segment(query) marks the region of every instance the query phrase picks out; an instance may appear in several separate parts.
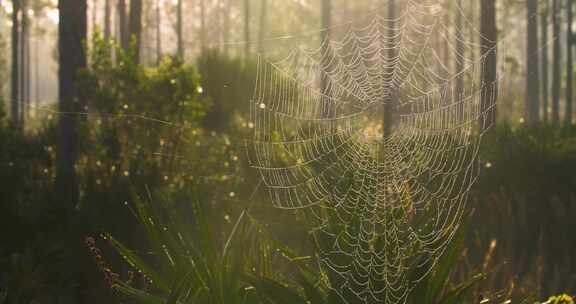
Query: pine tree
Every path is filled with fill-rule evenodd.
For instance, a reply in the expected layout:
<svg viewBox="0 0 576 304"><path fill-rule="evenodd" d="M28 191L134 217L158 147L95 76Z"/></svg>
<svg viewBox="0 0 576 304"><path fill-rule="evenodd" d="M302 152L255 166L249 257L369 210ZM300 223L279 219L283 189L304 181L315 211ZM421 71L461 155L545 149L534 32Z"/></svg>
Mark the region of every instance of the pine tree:
<svg viewBox="0 0 576 304"><path fill-rule="evenodd" d="M482 79L481 84L482 88L481 95L481 111L486 115L480 119L480 132L484 133L491 127L495 125L496 121L496 112L497 86L497 37L496 14L496 0L482 0L481 5L481 33L480 37L481 45L481 53L485 55L484 62L482 68Z"/></svg>
<svg viewBox="0 0 576 304"><path fill-rule="evenodd" d="M536 124L539 120L539 108L540 94L539 90L540 86L539 76L539 55L538 32L538 20L537 16L538 12L538 0L529 0L526 2L527 6L527 49L526 64L527 68L526 75L526 90L525 111L528 124Z"/></svg>
<svg viewBox="0 0 576 304"><path fill-rule="evenodd" d="M456 51L459 56L455 56L455 71L457 74L455 91L457 100L461 100L462 96L464 92L464 76L462 72L464 69L465 47L464 42L464 37L462 29L463 27L463 15L457 12L455 21L456 29ZM459 101L457 110L458 120L462 122L464 115L464 103ZM462 0L458 0L457 5L462 8Z"/></svg>
<svg viewBox="0 0 576 304"><path fill-rule="evenodd" d="M159 66L162 56L162 44L161 23L161 13L160 0L155 0L156 26L156 57L157 63Z"/></svg>
<svg viewBox="0 0 576 304"><path fill-rule="evenodd" d="M542 118L544 123L548 123L549 93L549 59L548 36L549 24L548 20L549 16L549 1L545 0L543 3L543 8L541 16L541 22L540 26L541 32L541 47L542 51L541 56L541 64L542 86L541 88L542 92Z"/></svg>
<svg viewBox="0 0 576 304"><path fill-rule="evenodd" d="M104 37L107 42L111 37L111 5L110 0L105 0L104 9L105 10L104 17Z"/></svg>
<svg viewBox="0 0 576 304"><path fill-rule="evenodd" d="M59 67L59 101L58 110L62 113L75 113L83 110L82 102L78 86L78 79L80 70L86 67L86 53L83 44L87 36L87 5L86 0L59 0ZM58 147L56 177L56 189L66 212L70 214L78 202L79 192L75 169L75 165L78 157L79 135L79 121L78 116L70 115L60 115L58 123Z"/></svg>
<svg viewBox="0 0 576 304"><path fill-rule="evenodd" d="M11 65L11 113L12 123L14 127L19 129L21 127L20 120L20 54L19 50L20 46L20 20L19 16L21 9L21 5L20 0L12 0L13 5L12 18L12 33L11 48L12 52Z"/></svg>
<svg viewBox="0 0 576 304"><path fill-rule="evenodd" d="M129 38L128 43L134 43L134 59L136 63L140 63L141 36L142 38L142 0L130 0L130 6L129 29Z"/></svg>
<svg viewBox="0 0 576 304"><path fill-rule="evenodd" d="M178 0L177 3L177 23L176 27L177 41L177 57L181 59L185 58L184 57L183 32L183 2L182 0Z"/></svg>
<svg viewBox="0 0 576 304"><path fill-rule="evenodd" d="M126 0L118 0L117 4L118 8L118 26L119 38L121 47L125 50L128 50L129 46L129 39L130 39L127 27L127 19L126 4Z"/></svg>
<svg viewBox="0 0 576 304"><path fill-rule="evenodd" d="M396 37L396 0L388 0L388 27L390 43L388 47L388 62L390 63L394 62L394 58L397 56L396 51L394 39L392 37ZM388 93L390 97L384 102L383 113L384 114L383 121L383 137L387 138L391 135L392 131L393 117L393 109L395 101L395 92L389 92ZM390 66L387 74L392 75L395 67ZM387 79L386 83L390 83L393 79Z"/></svg>
<svg viewBox="0 0 576 304"><path fill-rule="evenodd" d="M566 22L567 28L566 33L567 37L566 44L567 49L566 50L567 54L566 58L567 62L566 66L567 66L566 93L566 102L565 125L569 127L572 123L573 109L573 86L574 74L573 63L574 65L573 55L574 37L572 28L573 20L573 0L566 0Z"/></svg>
<svg viewBox="0 0 576 304"><path fill-rule="evenodd" d="M552 96L552 122L555 126L559 124L560 116L559 111L560 101L561 79L561 67L560 63L561 57L560 30L560 18L559 13L560 9L559 7L558 0L553 0L552 16L554 41L553 46L553 63Z"/></svg>

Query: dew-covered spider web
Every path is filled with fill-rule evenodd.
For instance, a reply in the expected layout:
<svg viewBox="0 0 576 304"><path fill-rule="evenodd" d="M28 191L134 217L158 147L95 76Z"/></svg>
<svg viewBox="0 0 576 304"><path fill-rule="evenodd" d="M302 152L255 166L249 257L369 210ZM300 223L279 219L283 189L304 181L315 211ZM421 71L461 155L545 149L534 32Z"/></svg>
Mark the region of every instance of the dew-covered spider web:
<svg viewBox="0 0 576 304"><path fill-rule="evenodd" d="M316 49L305 48L293 42L288 54L279 60L260 56L254 97L251 101L251 122L254 126L248 152L251 166L257 170L271 201L276 208L297 210L305 215L318 250L318 259L325 283L348 303L403 303L416 284L428 274L453 238L465 211L471 188L478 176L478 149L484 131L489 128L498 86L496 82L483 82L482 75L488 52L481 54L478 40L464 35L472 25L464 16L456 23L457 18L446 18L447 11L435 1L404 1L397 13L372 15L367 22L351 25L337 37L324 35ZM390 132L384 132L386 123L390 126ZM488 107L482 98L490 100ZM460 7L457 14L464 14Z"/></svg>

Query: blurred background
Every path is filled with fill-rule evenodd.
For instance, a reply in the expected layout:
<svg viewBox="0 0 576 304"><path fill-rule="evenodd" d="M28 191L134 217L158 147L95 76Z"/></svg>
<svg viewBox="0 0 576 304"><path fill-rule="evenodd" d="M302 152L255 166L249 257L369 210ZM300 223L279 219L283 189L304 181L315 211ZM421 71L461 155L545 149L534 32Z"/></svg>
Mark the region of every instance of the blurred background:
<svg viewBox="0 0 576 304"><path fill-rule="evenodd" d="M332 35L339 36L338 26L369 18L388 1L375 0L59 0L0 0L0 199L0 303L133 303L114 287L115 281L134 282L138 267L122 258L107 236L112 235L145 259L153 260L148 231L139 222L138 200L160 201L187 221L195 222L197 207L203 210L215 248L223 248L238 219L249 206L251 217L268 231L269 236L299 256L314 256L314 245L300 216L273 208L265 191L257 191L258 177L245 160L245 141L254 127L249 118L249 103L255 87L257 56L281 57L289 44L317 48L323 29L334 28ZM472 193L465 240L451 269L446 290L478 272L487 276L469 288L466 300L472 303L499 303L543 300L560 293L576 294L576 134L573 101L574 2L570 0L438 0L447 18L464 18L467 25L465 40L478 45L477 58L483 38L490 37L502 52L497 66L504 72L494 128L486 135L480 153L481 173ZM276 272L290 268L290 262L280 261ZM452 22L451 34L457 32L456 22ZM138 286L154 285L145 279ZM396 0L401 7L407 0Z"/></svg>

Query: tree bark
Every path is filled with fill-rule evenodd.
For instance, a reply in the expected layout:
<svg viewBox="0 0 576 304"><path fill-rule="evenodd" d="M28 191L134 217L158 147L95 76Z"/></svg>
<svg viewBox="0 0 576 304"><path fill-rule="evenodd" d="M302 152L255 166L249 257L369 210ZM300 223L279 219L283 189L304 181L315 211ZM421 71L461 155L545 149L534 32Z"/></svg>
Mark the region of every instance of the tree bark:
<svg viewBox="0 0 576 304"><path fill-rule="evenodd" d="M258 49L259 53L263 53L264 51L264 47L265 31L266 27L267 11L267 0L261 0L260 22L259 34L258 41Z"/></svg>
<svg viewBox="0 0 576 304"><path fill-rule="evenodd" d="M526 65L527 69L526 82L526 88L525 111L528 124L533 125L538 123L539 119L539 102L540 98L539 63L538 22L537 13L538 15L538 0L529 0L526 2L527 6L527 46Z"/></svg>
<svg viewBox="0 0 576 304"><path fill-rule="evenodd" d="M207 49L206 32L206 5L205 0L200 0L201 26L200 39L202 51L204 51Z"/></svg>
<svg viewBox="0 0 576 304"><path fill-rule="evenodd" d="M229 49L230 35L230 6L231 4L229 0L222 0L223 25L222 27L223 35L222 34L223 40L223 50L225 54L227 54Z"/></svg>
<svg viewBox="0 0 576 304"><path fill-rule="evenodd" d="M127 28L127 23L126 4L126 0L118 0L117 4L118 8L118 23L119 21L118 27L120 44L122 48L126 51L129 49L129 36Z"/></svg>
<svg viewBox="0 0 576 304"><path fill-rule="evenodd" d="M20 109L20 124L23 129L25 127L26 121L29 116L30 94L30 27L29 25L30 19L28 15L29 5L29 0L21 0L21 32L20 45L20 95L21 93L20 102L21 100Z"/></svg>
<svg viewBox="0 0 576 304"><path fill-rule="evenodd" d="M75 113L83 110L83 103L79 95L78 80L79 71L86 67L86 54L83 44L87 35L87 5L86 0L59 0L58 5L60 15L59 16L59 103L58 108L61 113ZM56 190L67 213L72 213L78 202L79 194L75 166L78 157L79 127L79 119L77 115L60 115L58 123L58 147L56 177Z"/></svg>
<svg viewBox="0 0 576 304"><path fill-rule="evenodd" d="M464 104L462 99L464 92L464 74L463 76L464 67L465 49L463 31L462 32L463 24L463 17L461 13L457 13L455 22L456 26L456 48L457 56L455 56L455 72L457 76L456 81L455 87L456 99L458 103L457 109L457 113L458 121L463 122L464 116ZM461 9L462 5L462 0L458 0L457 4Z"/></svg>
<svg viewBox="0 0 576 304"><path fill-rule="evenodd" d="M135 63L140 63L140 57L142 26L142 0L130 0L130 6L129 29L129 35L128 42L130 46L134 42L134 59Z"/></svg>
<svg viewBox="0 0 576 304"><path fill-rule="evenodd" d="M40 63L39 59L40 47L39 43L40 37L39 21L37 17L34 21L35 32L34 47L34 79L35 105L34 109L35 117L38 118L38 112L40 104L40 74L39 69Z"/></svg>
<svg viewBox="0 0 576 304"><path fill-rule="evenodd" d="M566 30L567 38L566 42L567 62L566 98L566 103L565 124L568 128L572 123L573 109L573 88L574 72L573 63L574 65L573 56L573 48L574 46L573 41L574 39L572 27L573 19L573 0L567 0L566 4L567 32Z"/></svg>
<svg viewBox="0 0 576 304"><path fill-rule="evenodd" d="M178 0L177 5L177 27L176 25L177 31L177 57L183 60L184 56L183 35L183 6L182 8L183 3L182 0Z"/></svg>
<svg viewBox="0 0 576 304"><path fill-rule="evenodd" d="M392 76L396 67L392 64L397 56L397 52L394 39L392 38L396 36L396 0L389 0L387 10L388 8L388 39L390 39L388 49L388 62L390 65L387 69L387 74L391 76L386 81L388 88L388 98L384 100L383 111L383 138L385 139L389 138L392 133L393 117L393 109L395 105L395 99L396 92L390 91L392 90L392 86L391 82L393 81Z"/></svg>
<svg viewBox="0 0 576 304"><path fill-rule="evenodd" d="M244 0L244 32L245 48L244 53L245 51L245 56L247 59L250 55L251 48L250 35L250 0Z"/></svg>
<svg viewBox="0 0 576 304"><path fill-rule="evenodd" d="M482 0L481 5L481 33L480 37L481 45L481 52L485 57L482 67L481 89L481 100L480 132L485 133L496 124L496 103L498 90L497 77L497 37L496 14L496 9L495 0Z"/></svg>
<svg viewBox="0 0 576 304"><path fill-rule="evenodd" d="M111 6L110 1L112 0L105 0L105 6L104 11L105 9L104 20L104 37L107 42L111 39Z"/></svg>
<svg viewBox="0 0 576 304"><path fill-rule="evenodd" d="M20 0L13 0L12 23L12 35L11 48L12 52L11 65L11 116L14 127L18 129L21 127L20 120L20 84L19 86L20 78L20 58L19 54L20 40L20 23L19 19L20 7Z"/></svg>
<svg viewBox="0 0 576 304"><path fill-rule="evenodd" d="M92 3L92 19L91 23L92 27L92 33L93 35L96 31L97 24L98 6L98 0L93 0Z"/></svg>
<svg viewBox="0 0 576 304"><path fill-rule="evenodd" d="M561 79L561 67L560 63L561 57L560 30L559 9L558 0L553 0L552 16L554 41L553 46L553 69L552 92L552 122L554 125L558 125L560 120L559 109L560 101Z"/></svg>
<svg viewBox="0 0 576 304"><path fill-rule="evenodd" d="M541 23L540 27L541 31L541 40L542 50L541 59L542 67L541 65L542 85L542 118L544 123L547 124L549 119L548 120L549 96L549 58L548 37L549 21L548 23L549 13L549 4L548 0L543 1L544 5L543 10L541 17Z"/></svg>
<svg viewBox="0 0 576 304"><path fill-rule="evenodd" d="M325 58L325 56L329 50L329 43L331 35L331 0L322 0L321 5L321 30L320 34L321 52L322 56L320 64L320 91L323 96L321 97L324 101L322 107L322 116L325 118L330 118L333 114L331 110L328 106L329 102L327 99L330 94L329 90L329 81L327 73L325 71L329 69L328 62L329 60Z"/></svg>
<svg viewBox="0 0 576 304"><path fill-rule="evenodd" d="M156 0L155 6L156 14L156 54L157 64L159 65L162 59L162 45L161 24L161 13L160 0Z"/></svg>

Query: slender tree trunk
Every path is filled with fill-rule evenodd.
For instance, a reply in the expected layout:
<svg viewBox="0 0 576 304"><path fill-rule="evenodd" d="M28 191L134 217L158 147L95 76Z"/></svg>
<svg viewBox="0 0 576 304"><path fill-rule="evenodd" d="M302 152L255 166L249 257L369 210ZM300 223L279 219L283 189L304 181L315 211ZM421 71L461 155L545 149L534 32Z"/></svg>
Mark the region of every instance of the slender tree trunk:
<svg viewBox="0 0 576 304"><path fill-rule="evenodd" d="M126 0L118 0L117 4L118 6L118 19L119 25L118 25L120 45L125 51L129 49L129 36L127 28L127 23L126 4Z"/></svg>
<svg viewBox="0 0 576 304"><path fill-rule="evenodd" d="M161 11L160 0L156 0L155 6L156 14L156 54L157 64L159 65L162 59L162 45L161 24Z"/></svg>
<svg viewBox="0 0 576 304"><path fill-rule="evenodd" d="M572 27L573 21L573 0L567 0L566 4L567 32L566 30L567 38L566 42L567 50L566 48L567 54L567 68L566 91L566 105L565 122L566 126L570 126L572 124L573 108L573 88L574 72L573 63L574 65L573 56L573 48L574 46L573 41L574 39Z"/></svg>
<svg viewBox="0 0 576 304"><path fill-rule="evenodd" d="M387 9L388 11L388 36L389 42L387 58L388 57L389 68L387 66L387 74L390 78L386 80L388 98L384 100L383 111L383 138L385 139L389 138L392 133L393 117L393 111L396 101L396 92L392 92L392 86L391 82L393 81L392 77L395 67L393 63L395 58L397 57L397 51L395 47L395 40L392 38L396 36L396 0L389 0Z"/></svg>
<svg viewBox="0 0 576 304"><path fill-rule="evenodd" d="M183 60L184 56L183 27L183 2L182 0L178 0L177 5L177 27L176 25L177 31L177 57Z"/></svg>
<svg viewBox="0 0 576 304"><path fill-rule="evenodd" d="M473 24L477 24L477 1L469 1L470 9L470 20ZM478 40L475 38L478 37L476 27L472 26L469 26L470 31L469 29L470 41L473 43L478 43ZM470 53L470 58L473 60L477 59L476 58L476 50L475 48L471 48Z"/></svg>
<svg viewBox="0 0 576 304"><path fill-rule="evenodd" d="M40 47L39 42L40 37L39 22L37 17L34 21L35 25L35 29L34 50L34 83L35 89L34 87L35 97L35 117L38 117L38 111L40 104L40 81L39 68L40 64L39 59L39 51Z"/></svg>
<svg viewBox="0 0 576 304"><path fill-rule="evenodd" d="M264 43L266 26L267 12L267 0L261 0L260 20L260 24L258 42L258 49L259 53L263 53L264 51ZM322 0L325 1L327 0Z"/></svg>
<svg viewBox="0 0 576 304"><path fill-rule="evenodd" d="M464 67L465 49L463 31L462 32L463 24L463 17L461 13L457 13L455 22L456 26L456 49L457 55L455 58L455 72L457 75L455 87L456 96L456 100L458 101L457 111L458 121L462 122L464 118L464 105L463 101L464 85L464 77L463 73ZM462 8L462 0L457 0L458 7Z"/></svg>
<svg viewBox="0 0 576 304"><path fill-rule="evenodd" d="M250 35L250 0L244 0L244 32L245 48L244 53L245 51L245 56L247 59L250 55L251 48Z"/></svg>
<svg viewBox="0 0 576 304"><path fill-rule="evenodd" d="M549 93L549 59L548 36L549 24L548 20L549 16L549 4L548 0L543 1L544 5L543 10L541 17L541 23L540 27L541 31L542 49L541 59L542 67L541 65L542 85L542 118L544 123L547 124L548 123Z"/></svg>
<svg viewBox="0 0 576 304"><path fill-rule="evenodd" d="M560 21L558 0L553 0L552 16L554 41L553 46L553 69L552 92L552 123L558 126L560 118L559 109L560 101L561 79L561 67L560 63L561 57L560 30Z"/></svg>
<svg viewBox="0 0 576 304"><path fill-rule="evenodd" d="M20 8L20 0L13 0L12 23L12 35L11 48L12 52L11 65L11 114L12 122L15 128L21 128L20 119L20 70L20 58L19 54L20 40L20 22L19 18Z"/></svg>
<svg viewBox="0 0 576 304"><path fill-rule="evenodd" d="M497 37L496 14L496 0L482 0L481 5L481 33L480 37L482 54L486 56L482 66L481 95L481 103L480 132L483 133L487 131L496 124L496 103L498 90L497 77Z"/></svg>
<svg viewBox="0 0 576 304"><path fill-rule="evenodd" d="M533 125L538 123L539 117L539 106L540 94L539 90L540 86L539 75L539 54L538 31L538 20L537 16L538 12L538 0L529 0L526 2L527 6L527 49L526 64L527 68L526 83L526 90L525 111L528 124Z"/></svg>
<svg viewBox="0 0 576 304"><path fill-rule="evenodd" d="M225 54L227 54L229 49L230 26L230 6L231 4L229 0L222 0L223 25L223 50Z"/></svg>
<svg viewBox="0 0 576 304"><path fill-rule="evenodd" d="M17 64L20 66L20 79L17 81L20 86L20 111L18 114L21 116L18 118L21 128L23 129L25 124L26 110L27 106L26 105L27 102L26 97L26 74L27 70L26 65L26 42L27 38L26 35L28 31L28 18L27 13L28 7L27 0L20 0L20 6L21 4L20 13L20 44L18 48L20 51L20 55L18 59L21 61Z"/></svg>
<svg viewBox="0 0 576 304"><path fill-rule="evenodd" d="M96 31L97 25L98 5L99 0L93 0L92 3L92 33L93 35Z"/></svg>
<svg viewBox="0 0 576 304"><path fill-rule="evenodd" d="M59 0L58 6L60 14L59 29L59 104L58 108L61 113L74 113L82 110L82 102L78 86L78 75L80 70L86 67L86 54L83 44L87 35L87 5L86 0ZM60 197L60 202L64 204L64 209L69 214L73 213L74 209L78 202L79 192L75 169L75 165L78 157L79 127L79 118L75 115L59 115L59 133L56 178L56 190Z"/></svg>
<svg viewBox="0 0 576 304"><path fill-rule="evenodd" d="M201 44L201 48L203 52L207 49L206 32L206 5L205 0L200 0L201 30L200 36Z"/></svg>
<svg viewBox="0 0 576 304"><path fill-rule="evenodd" d="M29 100L29 58L28 53L29 47L29 20L27 12L28 12L28 0L21 0L21 21L20 44L20 78L19 82L20 86L20 122L21 128L25 128L25 122L27 117Z"/></svg>
<svg viewBox="0 0 576 304"><path fill-rule="evenodd" d="M141 41L142 31L142 0L130 0L129 36L128 43L134 43L134 59L136 63L140 62Z"/></svg>
<svg viewBox="0 0 576 304"><path fill-rule="evenodd" d="M440 38L441 42L443 42L440 48L444 50L443 54L444 68L445 69L444 74L447 79L448 79L452 76L451 72L453 59L452 57L450 44L453 42L446 38L444 39ZM451 15L445 13L444 17L446 26L444 27L445 33L445 37L451 37L451 28L449 28ZM449 1L445 3L445 9L449 12L453 12L452 6L452 2ZM437 35L440 36L442 35Z"/></svg>
<svg viewBox="0 0 576 304"><path fill-rule="evenodd" d="M331 34L331 0L322 0L321 5L321 26L322 30L320 33L321 52L322 56L320 64L320 91L322 94L322 99L327 99L330 94L329 81L327 73L325 71L329 68L328 64L329 60L325 56L329 50L329 45ZM330 103L326 100L324 100L322 108L322 117L327 118L332 117L333 114L328 106L326 106Z"/></svg>
<svg viewBox="0 0 576 304"><path fill-rule="evenodd" d="M104 11L105 9L104 18L104 37L107 42L111 39L111 5L110 0L105 0L105 4Z"/></svg>

